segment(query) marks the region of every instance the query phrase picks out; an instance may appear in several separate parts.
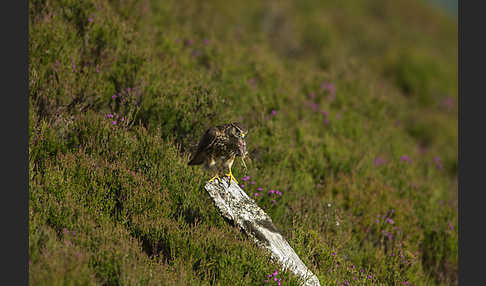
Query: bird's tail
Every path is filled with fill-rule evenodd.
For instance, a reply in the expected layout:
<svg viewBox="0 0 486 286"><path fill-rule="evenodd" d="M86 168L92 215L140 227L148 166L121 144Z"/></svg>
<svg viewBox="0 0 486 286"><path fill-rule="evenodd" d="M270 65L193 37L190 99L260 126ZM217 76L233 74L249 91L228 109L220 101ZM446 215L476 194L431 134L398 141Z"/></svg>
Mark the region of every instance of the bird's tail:
<svg viewBox="0 0 486 286"><path fill-rule="evenodd" d="M188 162L188 165L199 165L203 163L204 161L204 156L203 152L198 152L200 153L196 153L192 159Z"/></svg>

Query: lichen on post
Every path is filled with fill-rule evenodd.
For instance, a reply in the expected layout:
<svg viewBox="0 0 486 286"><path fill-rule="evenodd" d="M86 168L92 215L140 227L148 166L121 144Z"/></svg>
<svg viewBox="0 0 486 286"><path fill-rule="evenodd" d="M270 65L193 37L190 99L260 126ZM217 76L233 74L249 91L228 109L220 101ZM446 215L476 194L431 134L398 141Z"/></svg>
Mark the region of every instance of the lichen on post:
<svg viewBox="0 0 486 286"><path fill-rule="evenodd" d="M302 279L302 285L307 286L320 286L319 280L305 265L275 226L269 216L233 181L229 182L225 177L222 181L216 180L206 183L205 188L222 215L229 220L232 221L250 237L259 246L268 250L273 258L281 264L284 270L289 270Z"/></svg>

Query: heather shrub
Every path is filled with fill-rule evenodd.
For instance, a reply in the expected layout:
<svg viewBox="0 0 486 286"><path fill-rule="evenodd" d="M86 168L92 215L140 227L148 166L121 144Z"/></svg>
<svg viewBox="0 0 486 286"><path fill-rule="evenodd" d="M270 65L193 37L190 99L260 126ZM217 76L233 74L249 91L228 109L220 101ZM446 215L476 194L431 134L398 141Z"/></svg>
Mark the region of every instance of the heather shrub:
<svg viewBox="0 0 486 286"><path fill-rule="evenodd" d="M305 264L317 275L322 285L457 285L458 254L457 249L457 22L419 1L375 1L371 2L292 0L269 3L258 1L106 1L30 0L29 5L29 279L33 285L299 285L296 276L281 269L243 233L221 217L203 187L210 175L201 168L186 165L203 132L210 126L233 121L243 122L250 130L247 140L252 161L246 171L238 160L232 169L244 189L269 215Z"/></svg>

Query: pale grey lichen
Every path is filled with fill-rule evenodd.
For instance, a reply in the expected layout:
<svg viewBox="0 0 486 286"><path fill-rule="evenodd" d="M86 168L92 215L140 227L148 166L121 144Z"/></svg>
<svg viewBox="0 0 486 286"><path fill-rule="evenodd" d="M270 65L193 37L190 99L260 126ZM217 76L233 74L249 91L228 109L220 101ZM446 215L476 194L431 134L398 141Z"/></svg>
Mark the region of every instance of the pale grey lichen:
<svg viewBox="0 0 486 286"><path fill-rule="evenodd" d="M309 286L320 286L318 278L308 269L282 235L277 229L268 215L233 181L229 184L225 177L222 181L216 180L205 185L206 190L212 199L215 205L223 216L233 222L249 236L259 246L266 249L270 252L272 258L280 263L284 269L288 269L302 279L302 285Z"/></svg>

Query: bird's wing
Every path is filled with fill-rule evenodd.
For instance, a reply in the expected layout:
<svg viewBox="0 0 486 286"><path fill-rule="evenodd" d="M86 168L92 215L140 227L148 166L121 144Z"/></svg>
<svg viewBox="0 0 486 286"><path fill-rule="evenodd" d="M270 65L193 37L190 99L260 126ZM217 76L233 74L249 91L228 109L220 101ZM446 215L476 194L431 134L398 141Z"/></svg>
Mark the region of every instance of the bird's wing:
<svg viewBox="0 0 486 286"><path fill-rule="evenodd" d="M203 136L198 145L197 151L195 153L193 157L189 162L188 164L191 165L195 165L202 164L204 161L205 156L205 151L209 149L213 144L217 136L217 132L218 132L217 128L213 127L209 129L208 129L204 135Z"/></svg>

